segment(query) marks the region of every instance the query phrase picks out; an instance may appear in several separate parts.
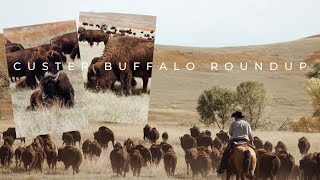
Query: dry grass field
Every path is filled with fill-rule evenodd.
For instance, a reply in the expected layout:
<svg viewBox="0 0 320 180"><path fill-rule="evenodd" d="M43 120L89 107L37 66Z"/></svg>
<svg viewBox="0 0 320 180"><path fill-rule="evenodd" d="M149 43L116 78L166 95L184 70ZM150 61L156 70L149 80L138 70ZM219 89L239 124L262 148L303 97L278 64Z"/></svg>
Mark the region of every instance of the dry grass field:
<svg viewBox="0 0 320 180"><path fill-rule="evenodd" d="M313 111L308 98L304 90L304 84L307 79L304 74L307 68L302 71L298 69L299 62L305 61L310 64L320 57L316 55L319 50L320 38L316 37L296 40L282 43L253 46L233 47L211 48L201 48L170 46L157 45L155 51L155 67L153 71L153 81L150 100L149 113L149 122L161 122L170 124L174 123L189 124L193 124L198 122L199 117L196 110L197 103L197 99L203 91L215 85L228 88L235 89L240 82L253 80L263 82L273 101L271 108L270 120L273 124L272 129L277 130L281 124L289 118L291 120L296 120L302 116L311 115ZM276 71L271 71L267 69L271 61L279 63L279 69ZM196 67L194 71L188 71L184 68L186 63L192 61ZM283 62L293 62L293 71L288 71L284 70ZM253 65L256 62L262 62L265 69L261 71L254 70ZM231 71L224 70L223 67L226 62L234 63L234 69ZM248 62L248 70L242 72L239 68L239 62ZM156 70L160 62L164 62L167 66L169 70ZM218 62L218 71L210 69L210 62ZM173 62L176 62L181 71L173 71Z"/></svg>
<svg viewBox="0 0 320 180"><path fill-rule="evenodd" d="M11 82L10 85L12 97L15 125L18 137L29 136L46 133L55 133L78 129L86 128L88 123L87 116L85 112L84 92L81 67L81 62L79 59L75 59L74 66L74 70L68 70L68 63L72 62L71 58L67 54L67 64L64 65L64 71L68 76L75 91L75 107L68 109L55 107L48 109L40 109L36 111L27 111L26 109L30 104L30 96L36 90L26 89L15 89L15 82ZM50 39L59 35L76 31L76 21L64 21L66 22L53 23L37 25L6 29L4 31L4 36L13 42L20 43L25 47L35 47L44 44L50 44Z"/></svg>

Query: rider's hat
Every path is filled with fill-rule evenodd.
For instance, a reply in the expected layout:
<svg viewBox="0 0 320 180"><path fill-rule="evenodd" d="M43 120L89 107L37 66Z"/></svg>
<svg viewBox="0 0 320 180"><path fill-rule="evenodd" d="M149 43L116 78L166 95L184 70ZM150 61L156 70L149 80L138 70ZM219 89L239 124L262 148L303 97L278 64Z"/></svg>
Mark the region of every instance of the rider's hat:
<svg viewBox="0 0 320 180"><path fill-rule="evenodd" d="M246 116L243 116L242 112L238 111L237 111L233 113L231 117L233 117L242 118Z"/></svg>

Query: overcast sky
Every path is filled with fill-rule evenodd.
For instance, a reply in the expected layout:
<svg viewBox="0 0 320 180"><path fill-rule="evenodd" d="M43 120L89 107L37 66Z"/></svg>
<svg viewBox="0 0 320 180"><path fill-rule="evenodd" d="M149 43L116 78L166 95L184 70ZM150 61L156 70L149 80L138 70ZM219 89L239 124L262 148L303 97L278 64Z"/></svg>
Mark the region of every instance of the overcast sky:
<svg viewBox="0 0 320 180"><path fill-rule="evenodd" d="M248 45L261 44L280 42L292 40L316 34L320 34L320 24L318 19L320 16L320 0L208 0L200 0L196 1L182 0L139 0L135 1L129 0L52 0L6 0L1 2L0 19L0 29L19 26L43 23L66 20L78 20L79 11L112 12L153 15L157 16L157 22L156 43L160 44L205 47L214 47Z"/></svg>

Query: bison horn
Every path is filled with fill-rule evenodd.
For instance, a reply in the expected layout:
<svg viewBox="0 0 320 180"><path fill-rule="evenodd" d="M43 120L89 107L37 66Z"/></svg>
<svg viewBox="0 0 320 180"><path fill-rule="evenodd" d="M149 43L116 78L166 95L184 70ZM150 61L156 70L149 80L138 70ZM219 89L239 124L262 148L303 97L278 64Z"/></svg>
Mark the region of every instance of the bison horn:
<svg viewBox="0 0 320 180"><path fill-rule="evenodd" d="M54 78L54 82L57 82L60 74L60 71L58 71L56 77Z"/></svg>
<svg viewBox="0 0 320 180"><path fill-rule="evenodd" d="M96 75L96 71L94 67L94 66L93 64L93 69L92 69L94 74Z"/></svg>

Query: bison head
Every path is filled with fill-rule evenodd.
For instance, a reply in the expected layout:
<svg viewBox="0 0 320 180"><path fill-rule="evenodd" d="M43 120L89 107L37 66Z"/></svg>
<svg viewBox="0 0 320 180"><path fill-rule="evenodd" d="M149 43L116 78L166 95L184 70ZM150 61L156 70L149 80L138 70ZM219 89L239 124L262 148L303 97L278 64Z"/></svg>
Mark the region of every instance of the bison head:
<svg viewBox="0 0 320 180"><path fill-rule="evenodd" d="M53 50L51 50L47 52L47 55L49 71L50 73L55 74L59 71L63 70L62 62L62 58L60 54L57 52Z"/></svg>
<svg viewBox="0 0 320 180"><path fill-rule="evenodd" d="M113 70L105 70L105 63L99 61L95 63L90 65L88 69L87 78L87 88L98 91L101 90L105 89L109 89L113 88L113 86L117 79L117 77L114 72Z"/></svg>
<svg viewBox="0 0 320 180"><path fill-rule="evenodd" d="M78 31L79 34L83 33L86 29L84 27L80 27L79 26Z"/></svg>
<svg viewBox="0 0 320 180"><path fill-rule="evenodd" d="M59 83L60 83L59 78L60 71L55 75L49 75L42 78L40 82L40 88L42 92L43 99L51 99L55 97L57 95L58 91Z"/></svg>

